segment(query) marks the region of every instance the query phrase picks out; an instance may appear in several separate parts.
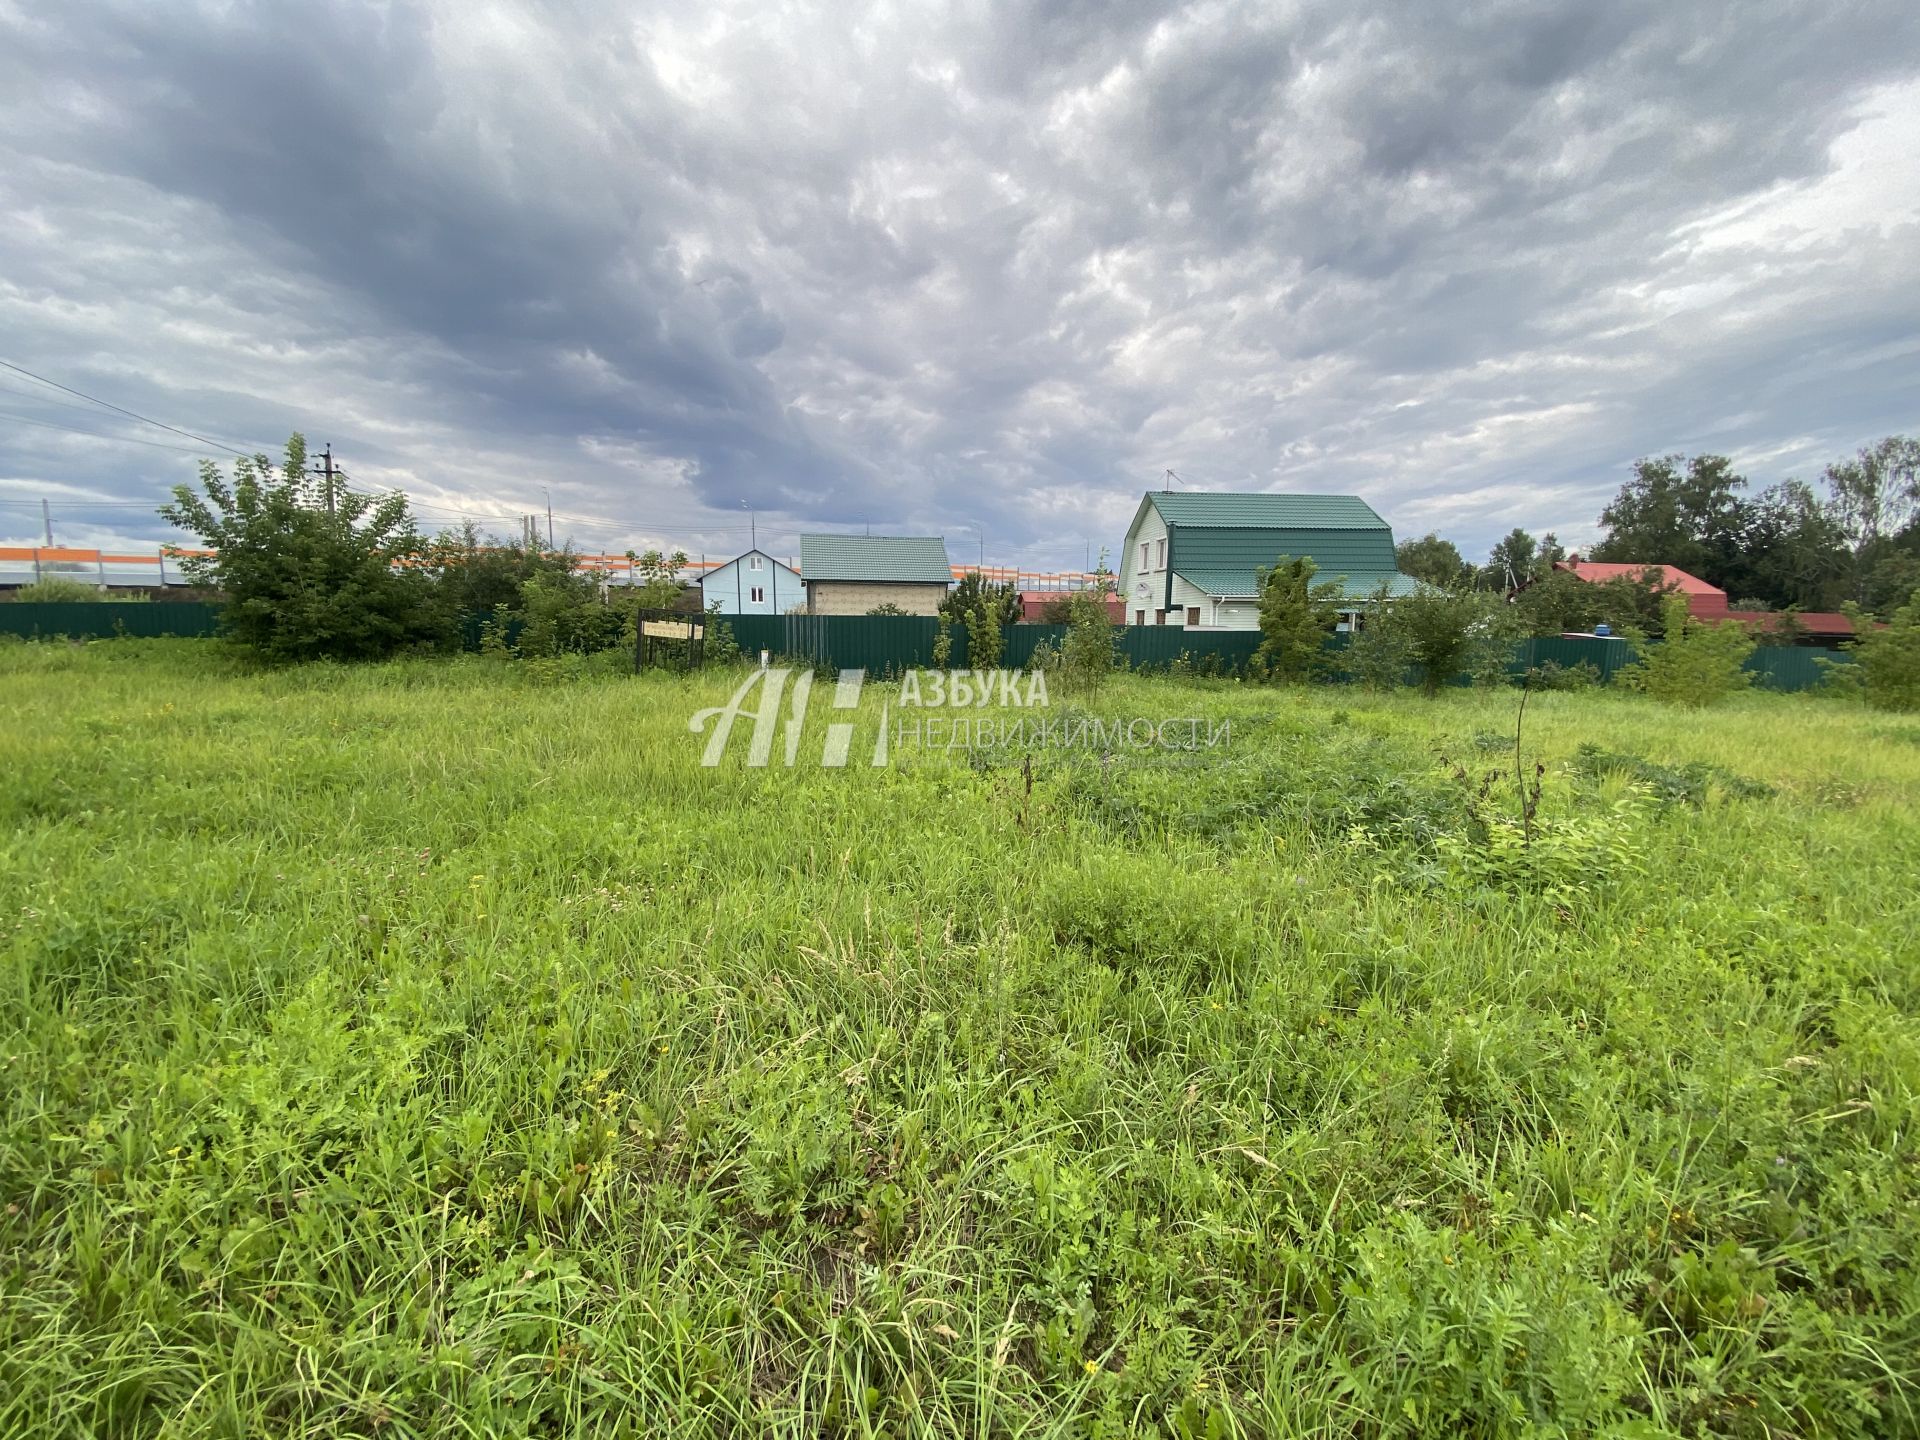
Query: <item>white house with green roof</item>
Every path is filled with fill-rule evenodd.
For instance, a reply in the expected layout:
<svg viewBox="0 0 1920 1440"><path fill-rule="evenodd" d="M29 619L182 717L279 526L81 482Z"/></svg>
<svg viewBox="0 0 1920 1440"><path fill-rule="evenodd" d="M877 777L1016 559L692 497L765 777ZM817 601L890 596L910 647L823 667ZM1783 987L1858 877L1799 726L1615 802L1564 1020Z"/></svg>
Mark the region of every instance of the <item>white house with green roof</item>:
<svg viewBox="0 0 1920 1440"><path fill-rule="evenodd" d="M807 614L862 615L889 603L910 614L934 616L954 579L943 540L939 537L816 534L801 536L800 571L805 590Z"/></svg>
<svg viewBox="0 0 1920 1440"><path fill-rule="evenodd" d="M1344 627L1384 585L1390 597L1410 593L1418 583L1397 570L1392 532L1386 521L1356 495L1156 491L1145 493L1129 530L1120 568L1119 590L1128 623L1177 625L1193 629L1257 630L1259 575L1282 557L1311 557L1317 568L1316 581L1336 581L1342 586Z"/></svg>

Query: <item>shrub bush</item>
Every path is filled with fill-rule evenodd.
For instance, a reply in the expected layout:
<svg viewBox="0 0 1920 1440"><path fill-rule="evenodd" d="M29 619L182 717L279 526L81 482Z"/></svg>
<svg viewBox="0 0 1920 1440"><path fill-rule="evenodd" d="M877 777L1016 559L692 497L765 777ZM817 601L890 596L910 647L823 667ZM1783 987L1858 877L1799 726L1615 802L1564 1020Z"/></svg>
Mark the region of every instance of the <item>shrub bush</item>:
<svg viewBox="0 0 1920 1440"><path fill-rule="evenodd" d="M1648 647L1643 659L1617 673L1619 683L1666 702L1693 708L1709 706L1748 686L1753 676L1741 667L1756 647L1747 629L1738 622L1710 623L1691 617L1684 595L1669 595L1662 601L1664 640Z"/></svg>
<svg viewBox="0 0 1920 1440"><path fill-rule="evenodd" d="M144 601L149 598L145 593L114 595L101 586L66 576L51 576L21 587L13 593L13 600L19 603L95 603L108 600L125 601Z"/></svg>
<svg viewBox="0 0 1920 1440"><path fill-rule="evenodd" d="M1891 711L1920 711L1920 591L1916 591L1907 603L1891 613L1885 628L1880 628L1856 605L1846 609L1858 635L1853 650L1857 686L1868 703L1876 708Z"/></svg>

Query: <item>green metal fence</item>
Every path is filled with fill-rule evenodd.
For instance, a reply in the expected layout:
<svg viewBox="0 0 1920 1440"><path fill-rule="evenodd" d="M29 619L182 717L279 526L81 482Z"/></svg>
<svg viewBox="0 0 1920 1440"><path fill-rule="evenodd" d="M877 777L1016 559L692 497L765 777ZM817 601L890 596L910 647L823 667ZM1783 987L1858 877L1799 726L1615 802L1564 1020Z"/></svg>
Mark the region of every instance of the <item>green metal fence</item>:
<svg viewBox="0 0 1920 1440"><path fill-rule="evenodd" d="M1515 676L1551 665L1564 669L1574 669L1584 665L1593 667L1602 683L1609 683L1620 669L1634 662L1637 656L1627 641L1619 638L1579 638L1556 636L1531 638L1522 642L1509 669Z"/></svg>
<svg viewBox="0 0 1920 1440"><path fill-rule="evenodd" d="M727 617L743 650L751 656L759 651L828 668L863 668L876 675L932 666L937 622L928 617L790 615ZM1196 671L1241 674L1261 642L1258 631L1190 631L1174 626L1116 626L1116 653L1132 670L1163 670L1183 660ZM1589 665L1604 684L1637 658L1632 646L1620 638L1561 637L1530 638L1518 645L1508 670L1515 676L1552 664L1566 670ZM1809 689L1821 683L1826 673L1820 660L1849 662L1846 652L1806 647L1758 647L1746 663L1759 687L1785 692ZM1067 631L1063 625L1022 625L1007 628L1001 665L1023 668L1041 643L1061 644ZM970 663L964 626L952 628L948 666L962 669ZM1336 655L1350 642L1343 633L1330 638L1327 649L1335 653L1330 680L1347 679Z"/></svg>
<svg viewBox="0 0 1920 1440"><path fill-rule="evenodd" d="M1817 687L1826 679L1827 666L1820 662L1852 663L1852 657L1843 651L1818 647L1782 646L1758 646L1743 667L1756 674L1754 686L1777 691L1794 692Z"/></svg>
<svg viewBox="0 0 1920 1440"><path fill-rule="evenodd" d="M160 601L148 602L104 601L96 602L48 602L0 603L0 633L33 638L67 637L82 638L183 636L208 637L217 633L220 605L204 602Z"/></svg>
<svg viewBox="0 0 1920 1440"><path fill-rule="evenodd" d="M1189 632L1176 627L1152 626L1130 626L1122 628L1119 650L1132 668L1152 670L1164 669L1183 659L1196 668L1213 668L1225 673L1237 673L1245 668L1263 639L1258 631L1211 631Z"/></svg>
<svg viewBox="0 0 1920 1440"><path fill-rule="evenodd" d="M933 666L938 623L933 617L776 615L723 617L749 657L764 649L772 655L828 668L861 668L877 676ZM218 633L219 604L163 601L140 603L105 601L94 603L0 603L0 633L33 638L85 638L182 636L205 637ZM1183 660L1201 673L1240 674L1259 645L1260 634L1249 631L1189 631L1177 626L1116 626L1116 651L1130 669L1163 670ZM1527 640L1518 647L1509 668L1514 675L1552 663L1565 669L1591 664L1604 684L1636 657L1625 640L1581 637L1547 637ZM1787 693L1813 688L1825 680L1826 662L1851 663L1847 652L1811 647L1761 646L1745 662L1758 687ZM1024 668L1040 643L1061 644L1067 629L1057 625L1016 625L1006 629L1001 665ZM964 669L970 662L966 630L953 626L947 666ZM486 615L464 617L461 638L467 650L478 650ZM1348 636L1331 637L1329 650L1344 649ZM518 621L509 623L508 642L517 637ZM1344 679L1336 655L1332 679Z"/></svg>
<svg viewBox="0 0 1920 1440"><path fill-rule="evenodd" d="M831 616L790 614L786 615L725 617L742 651L752 657L760 651L829 668L861 668L876 676L932 666L939 622L931 616ZM955 669L967 665L967 647L964 626L951 630L951 650L946 663Z"/></svg>

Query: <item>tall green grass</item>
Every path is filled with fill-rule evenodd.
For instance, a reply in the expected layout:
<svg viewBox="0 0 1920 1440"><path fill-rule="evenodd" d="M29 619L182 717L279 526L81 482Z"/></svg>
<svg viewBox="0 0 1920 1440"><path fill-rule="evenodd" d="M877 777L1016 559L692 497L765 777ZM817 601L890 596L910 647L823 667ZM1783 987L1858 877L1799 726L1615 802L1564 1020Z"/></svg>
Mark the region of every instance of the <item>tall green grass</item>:
<svg viewBox="0 0 1920 1440"><path fill-rule="evenodd" d="M1513 696L1393 697L1120 679L1101 713L1231 717L1232 741L1196 755L1034 756L897 752L891 768L703 769L687 716L724 698L734 679L525 672L479 660L249 674L201 642L0 648L0 1433L50 1435L953 1434L957 1435L1898 1434L1919 1429L1920 1075L1920 725L1818 700L1752 695L1700 717L1610 692L1533 696L1521 747L1542 788L1527 843L1513 785Z"/></svg>

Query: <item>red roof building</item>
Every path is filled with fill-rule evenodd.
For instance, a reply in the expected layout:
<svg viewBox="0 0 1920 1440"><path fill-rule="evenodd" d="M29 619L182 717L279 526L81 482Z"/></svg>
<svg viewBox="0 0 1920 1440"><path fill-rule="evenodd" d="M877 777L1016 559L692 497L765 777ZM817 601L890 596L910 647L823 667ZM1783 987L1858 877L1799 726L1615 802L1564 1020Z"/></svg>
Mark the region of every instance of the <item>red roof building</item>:
<svg viewBox="0 0 1920 1440"><path fill-rule="evenodd" d="M1024 623L1043 623L1048 607L1067 598L1074 592L1065 590L1028 590L1020 592L1021 618ZM1110 619L1115 624L1124 624L1124 603L1116 596L1109 596L1106 602Z"/></svg>
<svg viewBox="0 0 1920 1440"><path fill-rule="evenodd" d="M1663 564L1585 562L1575 555L1553 567L1588 583L1602 583L1620 577L1657 579L1663 588L1685 594L1691 616L1708 621L1737 620L1764 634L1782 624L1786 617L1776 612L1731 610L1726 592L1677 567ZM1843 612L1802 612L1795 617L1809 642L1829 643L1852 638L1855 633L1852 623Z"/></svg>

